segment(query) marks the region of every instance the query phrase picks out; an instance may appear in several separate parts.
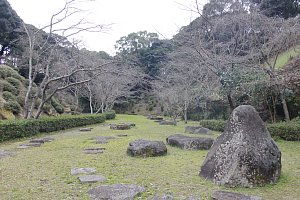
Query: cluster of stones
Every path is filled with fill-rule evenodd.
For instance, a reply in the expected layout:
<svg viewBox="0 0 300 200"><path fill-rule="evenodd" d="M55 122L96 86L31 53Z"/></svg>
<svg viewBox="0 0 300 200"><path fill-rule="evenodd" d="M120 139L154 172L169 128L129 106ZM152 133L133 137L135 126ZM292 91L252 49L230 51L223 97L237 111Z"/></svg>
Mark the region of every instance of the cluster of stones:
<svg viewBox="0 0 300 200"><path fill-rule="evenodd" d="M39 147L43 144L47 142L51 142L55 139L54 138L48 137L43 137L45 138L41 138L31 139L29 142L29 143L22 144L17 147L17 148L22 149L33 147Z"/></svg>

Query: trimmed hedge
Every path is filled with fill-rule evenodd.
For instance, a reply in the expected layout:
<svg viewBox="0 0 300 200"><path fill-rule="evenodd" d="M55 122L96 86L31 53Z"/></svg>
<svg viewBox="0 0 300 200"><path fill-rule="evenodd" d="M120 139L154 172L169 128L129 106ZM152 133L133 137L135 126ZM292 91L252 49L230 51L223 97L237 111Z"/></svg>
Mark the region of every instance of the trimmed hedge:
<svg viewBox="0 0 300 200"><path fill-rule="evenodd" d="M267 128L269 132L274 139L281 139L289 141L300 141L300 125L299 121L295 120L294 121L288 122L283 122L272 124L267 124ZM201 126L211 129L211 130L223 132L225 128L226 124L226 121L220 120L201 120L200 123Z"/></svg>
<svg viewBox="0 0 300 200"><path fill-rule="evenodd" d="M93 115L68 115L57 117L47 117L36 120L32 119L28 120L18 120L0 121L0 142L18 138L26 137L35 135L39 133L56 131L82 126L105 122L106 119L111 119L115 118L115 112L108 112L108 113Z"/></svg>

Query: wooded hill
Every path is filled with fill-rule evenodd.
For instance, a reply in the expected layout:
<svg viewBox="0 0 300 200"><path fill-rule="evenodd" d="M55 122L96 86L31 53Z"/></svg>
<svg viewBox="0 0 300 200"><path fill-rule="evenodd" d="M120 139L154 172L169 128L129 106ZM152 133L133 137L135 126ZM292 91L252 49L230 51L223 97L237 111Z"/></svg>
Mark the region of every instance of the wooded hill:
<svg viewBox="0 0 300 200"><path fill-rule="evenodd" d="M287 120L299 116L300 108L299 78L300 44L299 0L278 1L270 0L211 0L201 10L197 10L199 17L183 28L170 40L160 40L158 34L145 31L128 34L116 42L116 56L111 56L104 52L95 52L80 48L80 42L71 42L69 38L83 31L103 31L107 26L76 23L72 26L66 27L64 37L59 34L61 30L56 26L66 19L61 13L68 14L74 13L74 1L67 1L60 13L54 15L50 23L39 29L24 23L10 6L6 0L0 0L0 28L1 60L14 68L27 79L24 84L24 102L19 115L26 118L37 118L43 113L48 113L52 101L60 102L64 111L97 113L112 109L122 112L144 114L151 113L169 115L175 119L181 116L185 119L226 119L231 110L241 104L251 104L259 111L264 120L274 121Z"/></svg>

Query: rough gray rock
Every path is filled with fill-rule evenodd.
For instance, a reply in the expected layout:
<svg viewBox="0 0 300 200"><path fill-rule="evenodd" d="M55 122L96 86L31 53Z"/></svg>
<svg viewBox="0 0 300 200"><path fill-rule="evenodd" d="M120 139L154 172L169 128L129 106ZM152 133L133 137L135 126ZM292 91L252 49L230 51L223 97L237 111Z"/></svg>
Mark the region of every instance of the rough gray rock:
<svg viewBox="0 0 300 200"><path fill-rule="evenodd" d="M84 174L92 174L96 172L96 169L94 168L75 168L71 169L71 175Z"/></svg>
<svg viewBox="0 0 300 200"><path fill-rule="evenodd" d="M133 200L134 198L135 197L145 191L145 188L140 186L132 185L118 184L114 184L116 185L105 185L99 186L88 191L89 197L90 195L91 200Z"/></svg>
<svg viewBox="0 0 300 200"><path fill-rule="evenodd" d="M200 137L191 137L180 134L176 134L168 137L166 140L169 145L174 146L180 147L180 148L188 150L209 150L212 145L214 141L212 138Z"/></svg>
<svg viewBox="0 0 300 200"><path fill-rule="evenodd" d="M116 136L121 137L127 137L129 135L125 134L119 134Z"/></svg>
<svg viewBox="0 0 300 200"><path fill-rule="evenodd" d="M176 122L172 121L165 121L163 120L159 122L159 125L176 125Z"/></svg>
<svg viewBox="0 0 300 200"><path fill-rule="evenodd" d="M212 132L212 131L206 128L199 126L187 126L185 129L185 133L196 134L211 134Z"/></svg>
<svg viewBox="0 0 300 200"><path fill-rule="evenodd" d="M159 121L163 120L163 117L153 116L148 116L148 119L152 120Z"/></svg>
<svg viewBox="0 0 300 200"><path fill-rule="evenodd" d="M97 136L94 138L96 142L96 144L101 144L108 143L108 140L116 138L112 136Z"/></svg>
<svg viewBox="0 0 300 200"><path fill-rule="evenodd" d="M129 143L129 146L127 150L128 155L133 156L151 157L158 156L162 156L167 154L167 148L165 144L161 141L152 141L139 139L139 140L134 141Z"/></svg>
<svg viewBox="0 0 300 200"><path fill-rule="evenodd" d="M10 153L12 152L10 152L6 150L1 150L0 148L0 159L6 157L13 155Z"/></svg>
<svg viewBox="0 0 300 200"><path fill-rule="evenodd" d="M99 154L104 152L102 151L106 149L104 148L100 148L102 147L98 148L87 148L83 150L85 151L82 151L86 154Z"/></svg>
<svg viewBox="0 0 300 200"><path fill-rule="evenodd" d="M212 199L215 200L262 200L262 198L261 197L245 195L243 194L230 192L224 191L214 191L212 195Z"/></svg>
<svg viewBox="0 0 300 200"><path fill-rule="evenodd" d="M266 127L256 111L252 106L244 105L234 109L223 133L217 138L207 156L201 168L200 175L205 178L214 181L215 183L232 187L238 186L247 187L262 186L268 183L275 183L279 178L281 171L281 153L269 133Z"/></svg>
<svg viewBox="0 0 300 200"><path fill-rule="evenodd" d="M101 182L105 182L107 180L104 176L98 175L86 175L84 176L79 176L78 179L79 179L81 183L92 183Z"/></svg>

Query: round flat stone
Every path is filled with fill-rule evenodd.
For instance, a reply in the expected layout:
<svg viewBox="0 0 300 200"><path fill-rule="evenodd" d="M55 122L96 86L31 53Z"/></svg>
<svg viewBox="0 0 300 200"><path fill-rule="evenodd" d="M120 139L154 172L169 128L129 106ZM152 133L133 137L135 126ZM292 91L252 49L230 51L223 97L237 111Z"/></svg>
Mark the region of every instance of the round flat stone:
<svg viewBox="0 0 300 200"><path fill-rule="evenodd" d="M72 170L71 168L71 173L72 175L83 174L91 174L96 172L96 169L94 168L73 168Z"/></svg>
<svg viewBox="0 0 300 200"><path fill-rule="evenodd" d="M103 182L107 180L104 176L98 175L86 175L84 176L80 176L78 177L81 183L90 183Z"/></svg>

